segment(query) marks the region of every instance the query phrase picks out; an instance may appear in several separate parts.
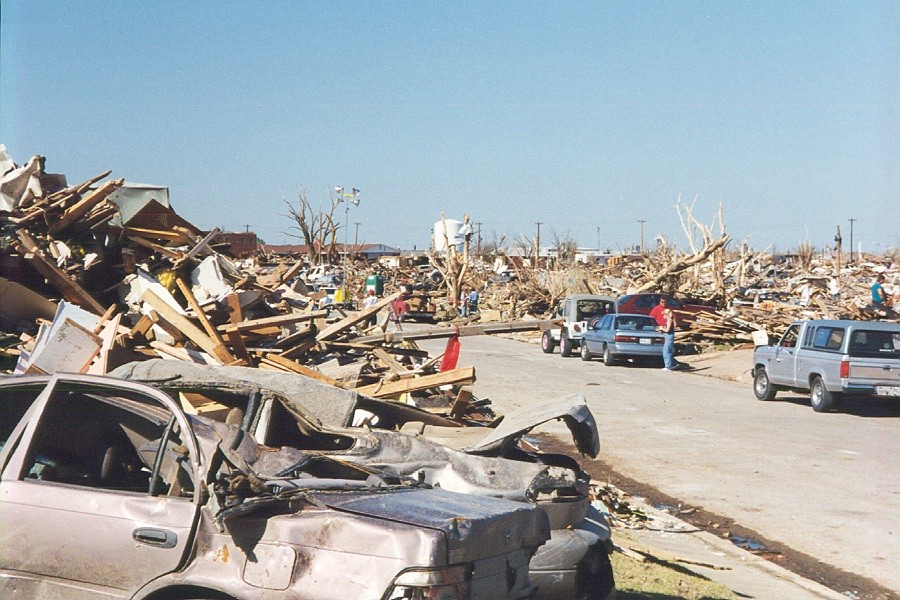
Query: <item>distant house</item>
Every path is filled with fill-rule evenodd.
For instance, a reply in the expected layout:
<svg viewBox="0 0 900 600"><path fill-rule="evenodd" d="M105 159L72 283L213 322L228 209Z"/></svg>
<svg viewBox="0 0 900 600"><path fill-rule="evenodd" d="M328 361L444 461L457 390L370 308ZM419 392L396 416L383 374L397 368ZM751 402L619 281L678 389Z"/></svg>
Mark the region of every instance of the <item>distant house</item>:
<svg viewBox="0 0 900 600"><path fill-rule="evenodd" d="M374 261L385 256L394 256L400 254L400 250L383 244L350 244L346 247L354 256L358 256L364 258L369 261ZM262 252L266 254L283 255L306 255L309 247L305 245L281 245L265 244L260 247ZM335 248L339 256L343 258L344 252L344 248L343 244L336 244Z"/></svg>

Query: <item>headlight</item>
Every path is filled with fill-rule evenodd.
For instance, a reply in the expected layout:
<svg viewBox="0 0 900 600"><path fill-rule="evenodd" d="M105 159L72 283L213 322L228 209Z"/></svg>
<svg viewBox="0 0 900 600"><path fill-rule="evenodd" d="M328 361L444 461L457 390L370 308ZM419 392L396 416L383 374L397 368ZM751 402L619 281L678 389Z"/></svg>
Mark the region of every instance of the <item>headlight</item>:
<svg viewBox="0 0 900 600"><path fill-rule="evenodd" d="M470 565L455 565L449 567L434 569L414 569L405 571L397 576L390 591L387 596L387 600L467 600L469 596L469 582L472 570Z"/></svg>

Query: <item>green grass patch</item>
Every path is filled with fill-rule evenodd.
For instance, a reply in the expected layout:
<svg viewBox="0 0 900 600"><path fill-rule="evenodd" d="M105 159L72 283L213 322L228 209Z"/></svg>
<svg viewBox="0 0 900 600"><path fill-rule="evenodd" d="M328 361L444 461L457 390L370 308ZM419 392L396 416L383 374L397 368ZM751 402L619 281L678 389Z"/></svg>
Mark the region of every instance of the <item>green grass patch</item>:
<svg viewBox="0 0 900 600"><path fill-rule="evenodd" d="M642 562L618 552L614 552L611 556L616 585L616 600L739 600L739 597L726 587L689 571L676 563L654 560L647 560Z"/></svg>

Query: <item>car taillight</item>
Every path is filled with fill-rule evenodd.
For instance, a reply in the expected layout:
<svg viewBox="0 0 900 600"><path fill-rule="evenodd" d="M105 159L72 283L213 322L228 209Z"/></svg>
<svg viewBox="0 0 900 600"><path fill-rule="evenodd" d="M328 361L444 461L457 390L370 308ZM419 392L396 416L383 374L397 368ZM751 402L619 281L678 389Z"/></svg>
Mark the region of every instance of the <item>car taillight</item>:
<svg viewBox="0 0 900 600"><path fill-rule="evenodd" d="M840 378L845 379L850 377L850 364L849 360L843 360L840 364Z"/></svg>
<svg viewBox="0 0 900 600"><path fill-rule="evenodd" d="M629 342L634 343L638 342L638 338L635 336L626 335L622 334L616 334L614 338L614 342Z"/></svg>

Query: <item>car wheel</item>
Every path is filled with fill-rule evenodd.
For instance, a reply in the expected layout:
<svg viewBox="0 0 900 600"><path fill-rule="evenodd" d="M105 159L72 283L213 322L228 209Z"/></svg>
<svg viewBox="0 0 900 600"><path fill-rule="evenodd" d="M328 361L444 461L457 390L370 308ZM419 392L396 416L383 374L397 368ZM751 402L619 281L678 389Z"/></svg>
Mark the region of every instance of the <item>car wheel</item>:
<svg viewBox="0 0 900 600"><path fill-rule="evenodd" d="M588 349L586 341L582 340L580 352L580 356L583 361L591 361L591 354Z"/></svg>
<svg viewBox="0 0 900 600"><path fill-rule="evenodd" d="M577 566L575 581L575 589L572 600L604 600L610 597L614 590L615 586L614 574L610 559L605 547L601 543L597 545L589 551Z"/></svg>
<svg viewBox="0 0 900 600"><path fill-rule="evenodd" d="M603 356L603 361L604 365L609 366L613 366L616 361L615 355L611 352L608 345L604 345Z"/></svg>
<svg viewBox="0 0 900 600"><path fill-rule="evenodd" d="M753 383L754 393L757 399L763 401L769 401L775 399L776 391L769 378L764 367L759 367L755 373Z"/></svg>
<svg viewBox="0 0 900 600"><path fill-rule="evenodd" d="M573 349L573 343L569 338L567 333L564 329L561 334L560 343L560 351L562 357L567 357L571 356Z"/></svg>
<svg viewBox="0 0 900 600"><path fill-rule="evenodd" d="M553 353L555 345L553 340L551 330L545 330L542 335L541 340L541 348L544 353L548 354Z"/></svg>
<svg viewBox="0 0 900 600"><path fill-rule="evenodd" d="M821 377L817 376L813 379L810 394L812 409L817 412L827 412L833 408L837 401L837 395L827 390Z"/></svg>

